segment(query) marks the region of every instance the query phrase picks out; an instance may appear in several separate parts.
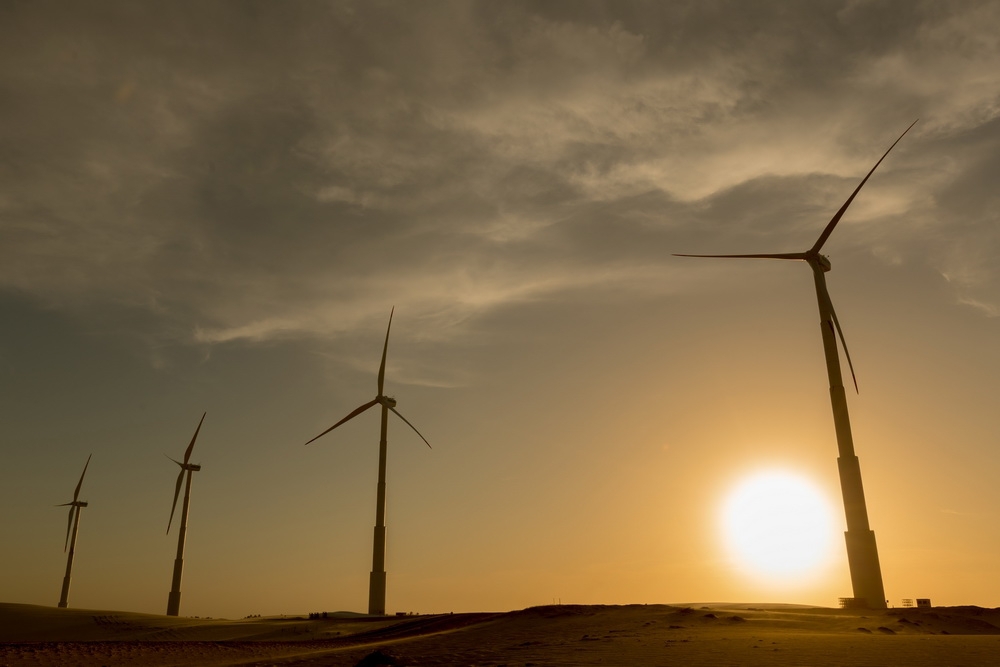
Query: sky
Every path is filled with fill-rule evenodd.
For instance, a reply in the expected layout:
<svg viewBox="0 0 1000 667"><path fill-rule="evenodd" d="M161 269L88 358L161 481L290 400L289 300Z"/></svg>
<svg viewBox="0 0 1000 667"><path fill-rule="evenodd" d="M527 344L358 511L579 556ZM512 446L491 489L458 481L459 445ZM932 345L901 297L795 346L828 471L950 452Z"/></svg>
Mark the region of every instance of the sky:
<svg viewBox="0 0 1000 667"><path fill-rule="evenodd" d="M671 253L797 252L807 248L875 162L911 122L920 119L875 172L824 247L834 267L827 279L861 388L847 397L889 603L920 596L944 605L1000 606L1000 412L1000 270L992 259L1000 250L1000 2L782 2L5 2L0 5L0 550L0 601L55 605L64 572L65 507L91 453L69 606L163 613L177 540L166 532L177 466L203 411L208 411L196 448L181 614L219 617L366 609L374 513L379 419L372 410L306 447L302 444L374 396L383 336L394 306L385 389L434 449L395 419L388 425L388 612L501 611L552 603L784 602L833 606L850 594L832 419L811 275L805 263L686 259ZM806 479L833 507L829 556L806 580L753 577L725 546L721 513L729 493L753 473L776 469Z"/></svg>

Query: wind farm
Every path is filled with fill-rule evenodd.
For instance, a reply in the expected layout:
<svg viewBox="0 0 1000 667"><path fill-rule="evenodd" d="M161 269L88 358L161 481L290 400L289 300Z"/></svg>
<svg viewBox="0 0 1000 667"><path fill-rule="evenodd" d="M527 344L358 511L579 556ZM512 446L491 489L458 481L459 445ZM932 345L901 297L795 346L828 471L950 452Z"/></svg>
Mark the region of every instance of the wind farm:
<svg viewBox="0 0 1000 667"><path fill-rule="evenodd" d="M0 500L0 665L364 664L441 665L991 664L1000 652L1000 412L1000 205L995 175L1000 172L1000 2L784 2L778 0L395 3L338 2L69 4L7 3L0 12Z"/></svg>

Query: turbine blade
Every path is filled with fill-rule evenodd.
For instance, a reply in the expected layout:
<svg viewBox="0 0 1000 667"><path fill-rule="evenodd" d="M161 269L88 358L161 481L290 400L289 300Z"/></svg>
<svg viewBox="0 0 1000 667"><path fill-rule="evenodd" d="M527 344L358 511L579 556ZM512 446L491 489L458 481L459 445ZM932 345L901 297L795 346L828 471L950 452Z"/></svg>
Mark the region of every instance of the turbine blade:
<svg viewBox="0 0 1000 667"><path fill-rule="evenodd" d="M370 408L378 403L378 399L373 399L373 400L357 408L348 415L329 428L305 443L307 445L346 422Z"/></svg>
<svg viewBox="0 0 1000 667"><path fill-rule="evenodd" d="M164 456L170 460L175 463L183 469L184 465L181 462L174 459L164 454Z"/></svg>
<svg viewBox="0 0 1000 667"><path fill-rule="evenodd" d="M389 409L394 413L408 425L412 429L417 433L429 448L431 448L430 444L419 431L394 408L390 407Z"/></svg>
<svg viewBox="0 0 1000 667"><path fill-rule="evenodd" d="M86 463L77 486L74 493L73 502L77 501L82 485L83 480L91 459L92 455L93 454L89 455Z"/></svg>
<svg viewBox="0 0 1000 667"><path fill-rule="evenodd" d="M186 451L184 457L184 464L188 463L191 454L200 430L202 424L207 413L208 412L204 412L194 434Z"/></svg>
<svg viewBox="0 0 1000 667"><path fill-rule="evenodd" d="M391 321L394 310L394 305L391 310L381 361L378 377L378 395L383 396L384 378L387 350L387 346L389 337L389 332L391 328Z"/></svg>
<svg viewBox="0 0 1000 667"><path fill-rule="evenodd" d="M178 476L176 484L170 518L168 521L167 535L172 523L172 518L175 512L176 507L185 471L182 469Z"/></svg>
<svg viewBox="0 0 1000 667"><path fill-rule="evenodd" d="M682 254L674 253L673 256L686 257L709 258L758 258L781 259L787 259L806 260L806 253L782 253L760 254L734 254L716 255L694 254Z"/></svg>
<svg viewBox="0 0 1000 667"><path fill-rule="evenodd" d="M69 511L67 528L66 537L64 545L64 554L68 549L68 543L70 535L73 519L73 513L76 508L75 506L71 506Z"/></svg>
<svg viewBox="0 0 1000 667"><path fill-rule="evenodd" d="M835 332L839 337L840 341L845 353L852 376L853 382L857 393L860 393L855 372L853 368L853 365L845 339L837 316L833 305L832 300L824 285L823 294L831 314L831 318L835 328Z"/></svg>
<svg viewBox="0 0 1000 667"><path fill-rule="evenodd" d="M889 153L902 138L917 121L916 119L896 140L876 163L833 217L823 231L810 251L817 254L831 234L843 215L858 193L873 173Z"/></svg>

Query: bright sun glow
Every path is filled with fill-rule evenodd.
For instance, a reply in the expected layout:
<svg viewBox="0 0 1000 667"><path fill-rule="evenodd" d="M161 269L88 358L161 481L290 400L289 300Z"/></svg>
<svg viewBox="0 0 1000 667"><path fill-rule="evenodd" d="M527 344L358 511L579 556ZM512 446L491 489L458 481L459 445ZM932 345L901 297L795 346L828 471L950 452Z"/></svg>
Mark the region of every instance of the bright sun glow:
<svg viewBox="0 0 1000 667"><path fill-rule="evenodd" d="M782 471L770 471L757 474L744 480L732 491L723 508L724 535L730 550L742 567L772 579L800 578L819 568L830 557L833 537L832 515L826 500L814 486L800 475Z"/></svg>

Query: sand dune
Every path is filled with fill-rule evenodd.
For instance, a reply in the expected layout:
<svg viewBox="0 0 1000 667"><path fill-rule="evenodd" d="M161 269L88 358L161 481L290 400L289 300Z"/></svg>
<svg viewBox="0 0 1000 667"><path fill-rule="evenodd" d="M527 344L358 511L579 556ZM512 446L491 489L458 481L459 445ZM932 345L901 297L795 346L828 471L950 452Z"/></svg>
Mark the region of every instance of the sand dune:
<svg viewBox="0 0 1000 667"><path fill-rule="evenodd" d="M787 606L743 605L709 605L547 606L506 613L476 613L377 618L337 613L326 619L271 617L235 621L181 618L123 612L65 609L0 603L0 665L385 665L814 665L992 665L1000 662L1000 609L956 607L925 610L895 609L880 612Z"/></svg>

